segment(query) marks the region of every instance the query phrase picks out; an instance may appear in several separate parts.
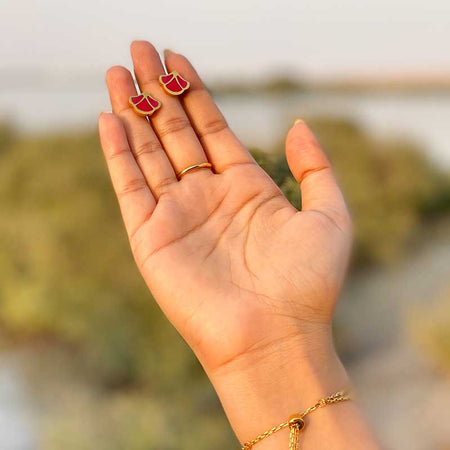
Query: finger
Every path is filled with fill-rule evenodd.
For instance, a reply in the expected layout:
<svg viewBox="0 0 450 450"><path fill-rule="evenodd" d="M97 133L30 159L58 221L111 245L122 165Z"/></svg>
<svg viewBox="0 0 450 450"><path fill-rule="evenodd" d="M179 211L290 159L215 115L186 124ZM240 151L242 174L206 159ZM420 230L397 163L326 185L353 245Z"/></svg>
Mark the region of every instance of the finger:
<svg viewBox="0 0 450 450"><path fill-rule="evenodd" d="M240 164L256 164L253 158L247 150L237 138L228 126L226 121L205 87L196 71L186 57L166 50L165 55L165 61L168 71L176 70L185 76L191 84L190 88L183 96L181 100L192 125L198 137L201 142L209 160L214 165L216 172L220 173L232 166Z"/></svg>
<svg viewBox="0 0 450 450"><path fill-rule="evenodd" d="M136 91L131 73L125 68L119 66L115 66L108 70L106 78L110 96L113 112L117 114L123 122L131 149L137 162L143 173L148 185L157 199L164 193L171 184L177 181L175 172L159 140L145 117L138 116L129 104L129 96L136 95Z"/></svg>
<svg viewBox="0 0 450 450"><path fill-rule="evenodd" d="M116 193L126 229L131 241L137 231L151 216L156 204L155 199L150 191L145 179L132 154L127 139L125 130L121 121L118 117L110 113L102 113L99 119L99 133L102 147L114 189Z"/></svg>
<svg viewBox="0 0 450 450"><path fill-rule="evenodd" d="M200 163L208 162L207 157L178 98L166 93L159 84L159 76L165 73L159 54L151 44L145 41L134 41L131 46L131 53L133 61L135 75L141 90L160 98L162 102L162 106L158 113L151 117L151 122L177 174L187 167Z"/></svg>
<svg viewBox="0 0 450 450"><path fill-rule="evenodd" d="M314 210L322 212L339 224L343 225L348 223L348 215L346 205L339 187L333 174L329 161L320 147L313 134L302 120L298 120L290 130L287 136L286 143L286 154L287 160L290 170L301 187L302 199L302 211Z"/></svg>

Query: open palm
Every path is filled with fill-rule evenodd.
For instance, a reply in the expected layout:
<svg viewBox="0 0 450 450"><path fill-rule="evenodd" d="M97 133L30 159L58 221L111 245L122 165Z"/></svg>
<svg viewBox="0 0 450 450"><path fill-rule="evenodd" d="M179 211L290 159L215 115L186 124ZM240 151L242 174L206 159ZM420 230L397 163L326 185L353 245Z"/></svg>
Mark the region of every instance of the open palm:
<svg viewBox="0 0 450 450"><path fill-rule="evenodd" d="M128 98L136 92L131 74L126 68L114 67L108 71L107 80L114 114L102 114L100 118L100 134L103 148L137 265L160 307L193 349L207 371L211 372L245 355L309 332L312 328L329 325L337 295L342 283L349 252L350 228L345 205L326 158L306 125L300 122L291 129L287 138L287 159L292 172L302 188L302 212L297 211L232 133L191 65L183 56L170 52L165 55L168 71L178 70L192 85L181 99L165 94L158 84L158 78L164 71L160 58L153 46L146 42L136 42L131 46L134 69L141 91L146 91L162 102L162 107L150 120L137 116L128 104ZM176 174L185 168L201 162L211 162L214 167L190 171L178 180Z"/></svg>

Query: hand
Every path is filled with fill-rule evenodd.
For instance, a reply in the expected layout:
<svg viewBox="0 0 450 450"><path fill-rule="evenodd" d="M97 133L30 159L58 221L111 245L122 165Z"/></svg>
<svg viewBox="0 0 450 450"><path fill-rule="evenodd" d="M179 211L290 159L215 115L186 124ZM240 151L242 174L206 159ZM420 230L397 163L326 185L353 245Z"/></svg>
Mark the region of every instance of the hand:
<svg viewBox="0 0 450 450"><path fill-rule="evenodd" d="M164 70L157 51L148 42L134 42L131 47L134 69L141 91L147 91L162 102L162 107L151 119L151 126L146 119L136 115L128 104L128 98L136 93L131 73L123 67L112 67L107 74L107 82L114 114L101 114L99 126L101 141L137 265L160 307L195 352L209 374L251 354L258 354L287 341L308 339L310 335L328 330L337 296L342 284L350 247L350 226L346 207L327 160L311 132L303 122L296 124L287 135L286 154L289 166L302 191L302 212L296 210L233 134L186 57L170 52L165 55L168 71L176 70L191 83L191 88L180 99L164 93L157 80ZM207 161L213 163L213 170L205 169L189 172L178 182L176 174L188 166Z"/></svg>
<svg viewBox="0 0 450 450"><path fill-rule="evenodd" d="M164 70L157 51L148 42L134 42L131 47L135 75L140 87L162 102L162 106L150 120L137 116L128 104L128 98L136 93L131 73L123 67L112 67L106 76L114 114L102 114L99 121L101 142L136 262L156 301L199 358L218 394L233 429L242 443L285 420L291 414L314 404L318 399L348 386L348 378L333 349L330 327L333 310L346 270L351 238L350 223L346 207L327 160L307 126L301 120L289 131L286 142L286 156L291 171L302 188L302 212L296 210L233 134L191 65L182 55L166 52L165 63L169 71L176 70L191 83L191 88L180 98L170 96L161 89L157 80ZM310 449L379 449L354 402L346 402L317 411L301 444ZM257 444L259 450L286 448L288 439L286 429ZM185 168L203 162L213 163L213 170L204 168L186 173L179 182L176 175Z"/></svg>

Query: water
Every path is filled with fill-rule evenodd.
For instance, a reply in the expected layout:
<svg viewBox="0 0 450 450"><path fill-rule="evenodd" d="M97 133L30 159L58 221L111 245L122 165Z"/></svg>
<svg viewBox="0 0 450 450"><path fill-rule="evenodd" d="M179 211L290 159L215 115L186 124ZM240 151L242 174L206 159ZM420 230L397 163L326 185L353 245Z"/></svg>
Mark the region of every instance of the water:
<svg viewBox="0 0 450 450"><path fill-rule="evenodd" d="M0 449L5 450L31 450L36 448L36 444L33 438L34 435L31 424L30 409L28 399L26 398L24 386L25 382L22 378L20 371L16 366L15 360L8 355L4 353L0 355Z"/></svg>
<svg viewBox="0 0 450 450"><path fill-rule="evenodd" d="M346 117L354 120L376 136L406 137L422 145L433 161L446 168L450 168L450 133L449 129L450 109L450 93L417 94L371 93L321 93L303 93L275 96L257 96L243 95L219 96L217 101L234 131L247 146L257 146L263 148L270 148L283 140L288 126L296 118L320 115ZM22 130L28 132L52 132L58 129L82 129L88 127L94 128L100 111L110 109L106 87L98 80L89 88L72 89L61 86L56 88L42 87L36 90L13 88L2 92L0 98L0 116L9 118Z"/></svg>
<svg viewBox="0 0 450 450"><path fill-rule="evenodd" d="M284 97L225 98L219 102L232 127L247 145L270 146L279 143L286 133L286 128L294 118L314 116L336 116L350 119L360 124L376 136L386 136L405 137L421 144L435 163L450 168L450 130L448 125L450 117L450 95L427 95L361 94L347 94L307 93Z"/></svg>
<svg viewBox="0 0 450 450"><path fill-rule="evenodd" d="M347 329L346 341L353 343L357 354L347 366L373 428L386 449L430 450L450 448L450 410L448 406L450 399L450 384L448 378L438 371L434 364L435 358L422 344L424 331L411 328L411 318L425 307L429 308L446 293L450 292L450 229L448 219L439 228L431 230L423 238L423 242L398 266L377 269L350 279L346 286L338 308L338 323Z"/></svg>

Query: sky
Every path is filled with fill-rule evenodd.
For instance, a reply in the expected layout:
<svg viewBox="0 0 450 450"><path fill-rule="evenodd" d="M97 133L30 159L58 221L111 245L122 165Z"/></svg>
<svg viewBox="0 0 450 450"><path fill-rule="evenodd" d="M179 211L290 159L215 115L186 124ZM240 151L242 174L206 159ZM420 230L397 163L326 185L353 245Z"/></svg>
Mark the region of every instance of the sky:
<svg viewBox="0 0 450 450"><path fill-rule="evenodd" d="M223 79L269 75L288 71L315 77L363 72L376 74L431 70L435 72L450 69L450 0L234 0L135 0L131 1L99 0L0 0L0 78L3 89L8 82L40 83L38 73L51 73L63 78L85 73L103 72L113 64L131 65L127 47L133 39L148 39L160 49L169 48L187 55L207 79Z"/></svg>
<svg viewBox="0 0 450 450"><path fill-rule="evenodd" d="M24 132L51 132L57 129L90 127L97 122L98 111L110 109L104 74L110 66L118 64L132 68L128 45L135 39L151 40L161 52L167 47L189 57L208 86L221 81L257 80L285 74L308 80L365 77L383 78L433 74L450 77L450 0L119 0L0 0L0 122L5 119ZM414 137L439 160L450 164L448 131L449 97L429 98L371 100L368 105L356 103L352 109L346 99L344 106L333 109L334 114L346 112L376 133L392 131ZM226 116L241 137L249 133L248 142L253 142L266 129L278 137L272 127L276 116L285 117L287 105L278 105L279 113L256 106L249 112L245 103L228 108L224 105ZM303 104L295 104L296 114L307 114ZM327 102L323 99L315 107L327 108ZM251 127L248 122L249 114L255 122ZM416 123L420 114L422 127Z"/></svg>

